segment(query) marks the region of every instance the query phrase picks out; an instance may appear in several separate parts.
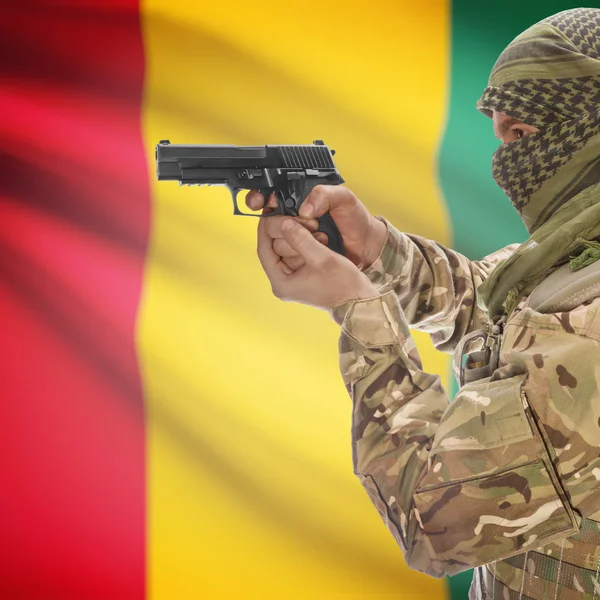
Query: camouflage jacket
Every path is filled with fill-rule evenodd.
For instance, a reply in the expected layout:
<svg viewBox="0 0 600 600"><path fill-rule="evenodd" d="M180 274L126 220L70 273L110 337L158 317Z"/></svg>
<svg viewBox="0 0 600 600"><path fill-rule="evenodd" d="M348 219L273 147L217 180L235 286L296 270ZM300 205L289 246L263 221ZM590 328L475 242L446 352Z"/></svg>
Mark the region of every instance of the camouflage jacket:
<svg viewBox="0 0 600 600"><path fill-rule="evenodd" d="M345 303L330 310L333 318L341 326L339 367L353 403L352 443L354 471L412 567L437 578L544 547L544 553L554 553L564 539L580 532L582 517L600 519L600 394L600 298L588 302L567 313L543 314L528 308L524 298L506 322L498 367L492 376L463 386L451 404L438 376L425 373L408 328L428 331L437 349L451 353L464 335L487 324L487 314L477 307L476 289L498 261L510 255L517 243L476 262L435 242L400 232L379 216L388 228L388 239L377 261L365 271L380 293L378 298ZM593 550L590 561L600 558Z"/></svg>

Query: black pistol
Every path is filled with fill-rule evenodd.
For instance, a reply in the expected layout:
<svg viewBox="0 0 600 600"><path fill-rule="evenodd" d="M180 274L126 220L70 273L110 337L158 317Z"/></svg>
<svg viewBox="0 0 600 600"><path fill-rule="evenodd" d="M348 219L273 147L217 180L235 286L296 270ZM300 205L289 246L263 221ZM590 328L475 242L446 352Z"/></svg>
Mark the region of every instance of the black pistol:
<svg viewBox="0 0 600 600"><path fill-rule="evenodd" d="M319 184L336 185L345 183L333 161L334 152L320 140L314 141L312 145L277 145L253 146L172 144L167 140L162 140L156 146L156 164L158 180L178 180L180 185L224 185L231 191L234 207L234 215L251 216L256 217L282 215L298 216L298 211L311 190ZM257 189L265 199L274 192L279 207L267 216L241 212L237 203L237 194L244 189ZM328 211L319 220L319 231L328 234L328 247L343 256L344 250L340 233Z"/></svg>

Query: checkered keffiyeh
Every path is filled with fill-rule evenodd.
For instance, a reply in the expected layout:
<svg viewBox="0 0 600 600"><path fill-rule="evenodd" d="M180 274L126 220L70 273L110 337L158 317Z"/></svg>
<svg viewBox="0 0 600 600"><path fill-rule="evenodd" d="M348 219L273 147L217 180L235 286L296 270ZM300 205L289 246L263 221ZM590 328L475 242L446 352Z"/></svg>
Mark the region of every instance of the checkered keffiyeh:
<svg viewBox="0 0 600 600"><path fill-rule="evenodd" d="M578 8L559 13L535 24L510 43L495 63L486 88L477 104L478 110L490 117L497 111L536 127L539 131L499 147L492 159L492 175L508 196L530 233L530 238L507 259L498 265L478 290L479 303L488 310L491 318L511 311L521 297L525 296L557 267L582 252L587 243L600 238L600 9Z"/></svg>
<svg viewBox="0 0 600 600"><path fill-rule="evenodd" d="M581 8L561 12L536 24L517 37L502 53L494 65L488 85L477 104L478 109L489 117L495 110L539 128L540 132L500 147L493 156L493 176L508 196L531 233L547 220L566 202L584 188L600 180L600 166L595 148L589 144L600 132L600 9Z"/></svg>

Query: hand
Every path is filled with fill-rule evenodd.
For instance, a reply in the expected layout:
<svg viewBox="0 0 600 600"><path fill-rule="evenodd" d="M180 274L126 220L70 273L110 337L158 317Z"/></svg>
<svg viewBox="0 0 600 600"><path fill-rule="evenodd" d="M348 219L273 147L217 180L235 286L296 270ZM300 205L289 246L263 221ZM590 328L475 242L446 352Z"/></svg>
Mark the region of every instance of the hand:
<svg viewBox="0 0 600 600"><path fill-rule="evenodd" d="M267 225L274 217L260 219L258 230L258 257L271 283L274 295L282 300L305 304L324 310L328 310L349 300L374 298L379 295L376 289L365 274L360 271L351 261L329 249L315 239L306 228L295 222L293 218L283 217L281 225L282 238L303 260L303 265L293 272L283 262L281 258L273 249L273 240L266 229Z"/></svg>
<svg viewBox="0 0 600 600"><path fill-rule="evenodd" d="M329 211L341 234L347 258L359 268L364 270L376 260L380 253L387 237L387 230L384 223L372 217L366 208L350 190L343 186L319 185L312 190L300 208L298 217L292 217L303 225L322 243L327 244L327 236L321 232L317 233L318 225L317 218ZM304 264L304 260L284 239L281 230L282 217L277 216L268 218L267 232L274 240L273 249L291 270L296 271ZM251 190L246 197L246 203L249 208L257 210L264 205L264 198L257 190ZM277 202L272 194L268 200L267 207L277 207Z"/></svg>

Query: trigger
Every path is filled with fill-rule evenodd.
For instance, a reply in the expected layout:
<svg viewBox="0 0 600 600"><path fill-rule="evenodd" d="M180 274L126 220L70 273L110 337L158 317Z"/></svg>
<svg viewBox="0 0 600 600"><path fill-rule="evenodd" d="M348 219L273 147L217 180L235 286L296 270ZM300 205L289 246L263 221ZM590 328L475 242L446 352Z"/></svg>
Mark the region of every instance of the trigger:
<svg viewBox="0 0 600 600"><path fill-rule="evenodd" d="M274 208L270 214L274 216L279 215L285 215L285 205L282 198L282 194L276 189L269 189L269 196L271 193L274 195L277 202L277 208Z"/></svg>

